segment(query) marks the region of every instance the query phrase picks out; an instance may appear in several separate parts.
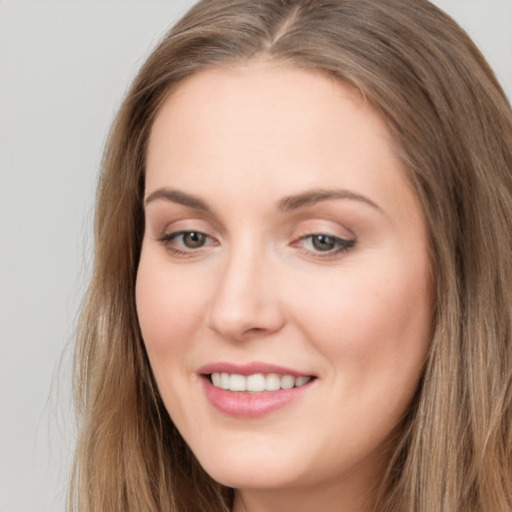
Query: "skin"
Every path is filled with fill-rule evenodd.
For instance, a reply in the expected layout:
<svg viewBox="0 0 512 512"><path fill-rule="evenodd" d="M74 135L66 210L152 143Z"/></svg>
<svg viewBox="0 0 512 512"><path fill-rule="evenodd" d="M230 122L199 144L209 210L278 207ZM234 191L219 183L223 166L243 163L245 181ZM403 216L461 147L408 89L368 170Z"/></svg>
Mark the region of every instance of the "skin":
<svg viewBox="0 0 512 512"><path fill-rule="evenodd" d="M146 186L146 223L136 289L139 320L150 363L168 412L205 470L217 481L237 489L234 512L319 511L362 512L371 510L371 490L379 483L387 458L385 446L407 409L417 387L431 338L432 308L427 236L422 210L406 179L406 173L393 150L393 143L383 120L356 91L320 73L283 67L264 60L242 66L204 71L182 82L164 103L154 123L148 148ZM280 365L316 377L297 400L259 418L241 418L222 413L207 400L198 369L217 360L241 364L257 361ZM344 196L284 208L282 199L310 191L345 190ZM163 189L183 192L206 203L208 211L191 204L185 205L156 192ZM330 250L318 250L314 233L351 241L343 251L335 242ZM168 235L185 231L205 233L202 246L190 247L190 237Z"/></svg>

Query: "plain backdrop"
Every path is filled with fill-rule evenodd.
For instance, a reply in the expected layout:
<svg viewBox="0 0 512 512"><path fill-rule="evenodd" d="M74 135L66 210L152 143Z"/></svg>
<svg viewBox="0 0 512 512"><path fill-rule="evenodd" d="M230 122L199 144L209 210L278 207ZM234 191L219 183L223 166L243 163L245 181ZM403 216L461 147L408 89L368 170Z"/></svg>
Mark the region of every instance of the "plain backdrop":
<svg viewBox="0 0 512 512"><path fill-rule="evenodd" d="M72 407L70 397L70 355L76 316L91 265L92 236L91 229L95 183L106 133L123 93L144 58L166 29L193 4L192 0L102 0L0 0L0 512L39 512L62 511L74 438ZM437 0L436 2L464 26L488 58L510 98L512 93L512 0Z"/></svg>

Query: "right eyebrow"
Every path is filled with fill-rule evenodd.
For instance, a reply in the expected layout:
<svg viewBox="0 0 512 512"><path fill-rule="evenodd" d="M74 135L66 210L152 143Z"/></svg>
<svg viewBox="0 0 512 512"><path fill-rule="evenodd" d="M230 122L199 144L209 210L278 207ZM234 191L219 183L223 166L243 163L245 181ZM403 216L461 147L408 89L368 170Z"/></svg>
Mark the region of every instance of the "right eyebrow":
<svg viewBox="0 0 512 512"><path fill-rule="evenodd" d="M176 203L195 209L207 212L211 212L210 207L202 200L194 196L178 190L174 190L163 187L152 192L144 201L145 206L157 200L164 200Z"/></svg>

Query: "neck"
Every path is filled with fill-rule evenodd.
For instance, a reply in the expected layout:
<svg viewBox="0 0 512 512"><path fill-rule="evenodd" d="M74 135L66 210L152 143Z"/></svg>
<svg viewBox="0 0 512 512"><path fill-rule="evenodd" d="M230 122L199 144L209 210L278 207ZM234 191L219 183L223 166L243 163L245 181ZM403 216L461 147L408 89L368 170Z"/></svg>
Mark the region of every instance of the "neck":
<svg viewBox="0 0 512 512"><path fill-rule="evenodd" d="M348 482L343 482L347 485L334 484L311 487L303 486L299 488L277 489L244 489L236 490L233 508L233 512L288 512L292 510L296 512L372 512L373 508L371 503L374 492L368 492L368 487L364 493L358 485L352 485Z"/></svg>

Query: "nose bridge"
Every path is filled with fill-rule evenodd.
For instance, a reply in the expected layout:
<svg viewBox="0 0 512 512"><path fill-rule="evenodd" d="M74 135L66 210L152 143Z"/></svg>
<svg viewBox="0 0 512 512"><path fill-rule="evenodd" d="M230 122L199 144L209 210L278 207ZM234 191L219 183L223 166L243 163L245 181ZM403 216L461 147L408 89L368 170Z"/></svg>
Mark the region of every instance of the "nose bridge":
<svg viewBox="0 0 512 512"><path fill-rule="evenodd" d="M250 333L270 333L279 329L283 321L283 315L272 284L273 268L273 263L266 253L250 241L246 240L235 245L228 252L213 296L210 303L209 320L210 327L223 336L232 339L239 339Z"/></svg>

